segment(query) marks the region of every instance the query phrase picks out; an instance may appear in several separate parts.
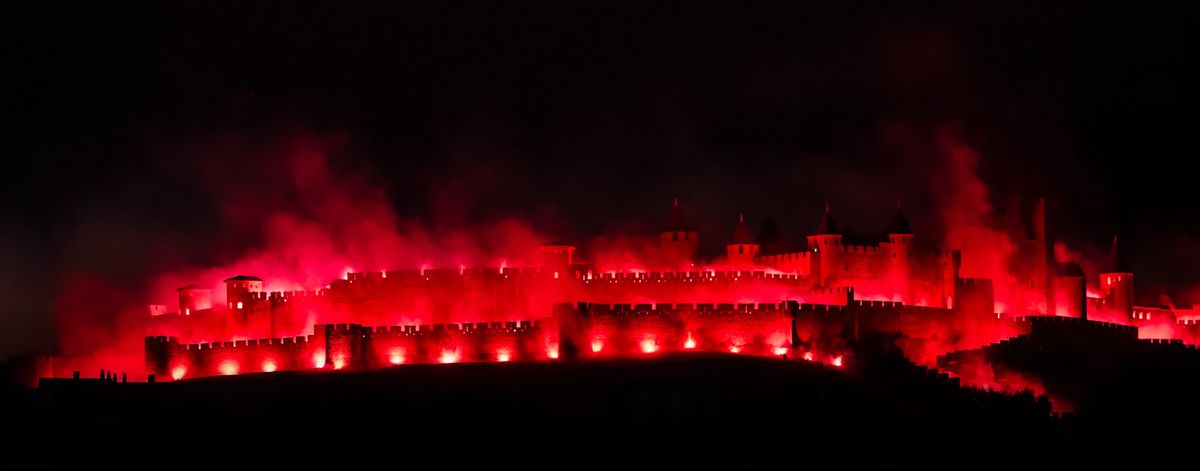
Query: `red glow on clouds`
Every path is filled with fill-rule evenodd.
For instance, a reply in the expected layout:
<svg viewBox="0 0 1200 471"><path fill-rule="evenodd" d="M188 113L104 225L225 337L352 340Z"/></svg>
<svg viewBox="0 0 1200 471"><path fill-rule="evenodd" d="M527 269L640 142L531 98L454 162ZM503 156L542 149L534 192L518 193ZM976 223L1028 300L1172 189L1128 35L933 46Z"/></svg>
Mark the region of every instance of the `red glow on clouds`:
<svg viewBox="0 0 1200 471"><path fill-rule="evenodd" d="M268 206L238 197L217 200L223 212L261 228L261 245L225 258L215 266L183 268L157 276L149 288L155 304L172 305L177 287L195 283L212 290L212 308L189 311L185 320L149 319L139 296L105 280L77 277L66 281L67 288L55 307L64 319L60 333L66 359L56 363L56 375L67 376L71 369L123 368L136 372L145 366L143 333L175 337L181 344L291 338L311 342L288 356L239 355L215 363L187 360L169 367L172 379L252 372L256 364L264 372L307 367L326 368L326 347L332 369L409 363L559 359L558 332L548 325L546 336L525 344L512 341L519 329L504 328L510 337L473 344L454 337L429 349L398 337L376 346L364 363L325 341L317 325L355 323L366 327L552 320L552 306L564 302L635 305L773 304L783 301L839 306L846 296L809 283L806 264L748 267L721 259L688 263L689 270L664 279L658 238L614 236L596 237L583 252L591 261L543 273L541 243L550 240L519 220L506 219L452 228L395 216L383 192L358 179L337 179L326 165L323 147L309 143L292 149L280 180L289 194L303 195L293 205ZM961 277L987 278L995 283L993 310L944 321L915 322L899 343L907 357L922 365L931 365L940 354L989 344L1019 334L1001 320L1045 311L1048 305L1018 261L1032 248L1023 233L1015 234L996 220L989 190L976 175L980 157L951 133L938 136L946 183L937 187L944 247L962 251ZM844 342L812 342L820 333L804 332L802 343L793 345L789 324L752 309L731 326L700 320L620 327L611 325L580 333L578 346L589 345L594 357L633 357L682 350L728 351L735 354L784 356L794 347L804 360L842 368L849 352ZM941 292L929 286L943 274L913 276L914 287L907 295L894 278L848 280L857 300L882 302L920 300L915 304L943 308ZM265 291L307 290L283 297L229 300L221 280L239 274L262 276ZM1032 380L980 370L966 373L964 383L1007 391L1042 388ZM1140 337L1194 341L1188 330L1164 316L1138 321ZM1059 243L1049 259L1085 262L1082 256ZM1130 321L1099 311L1090 316L1128 325ZM382 267L374 273L356 273L355 267ZM1100 298L1095 286L1087 286L1090 298Z"/></svg>

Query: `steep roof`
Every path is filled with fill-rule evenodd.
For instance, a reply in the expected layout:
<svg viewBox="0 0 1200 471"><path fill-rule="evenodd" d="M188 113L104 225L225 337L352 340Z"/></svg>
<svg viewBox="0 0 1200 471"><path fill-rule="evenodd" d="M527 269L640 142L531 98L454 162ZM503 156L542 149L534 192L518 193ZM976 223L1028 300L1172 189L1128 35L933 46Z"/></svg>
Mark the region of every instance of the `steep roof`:
<svg viewBox="0 0 1200 471"><path fill-rule="evenodd" d="M679 204L678 198L675 198L673 205L668 218L666 226L663 230L663 232L689 232L694 231L684 216Z"/></svg>
<svg viewBox="0 0 1200 471"><path fill-rule="evenodd" d="M1104 273L1133 273L1131 271L1125 262L1119 248L1117 235L1114 234L1112 243L1104 268Z"/></svg>
<svg viewBox="0 0 1200 471"><path fill-rule="evenodd" d="M827 201L825 208L825 212L821 221L813 235L838 235L839 233L836 223L831 213L829 205Z"/></svg>
<svg viewBox="0 0 1200 471"><path fill-rule="evenodd" d="M225 282L236 281L264 281L259 278L254 276L244 275L238 275L224 280Z"/></svg>
<svg viewBox="0 0 1200 471"><path fill-rule="evenodd" d="M886 234L913 234L908 222L899 205L897 205L896 209L888 223Z"/></svg>
<svg viewBox="0 0 1200 471"><path fill-rule="evenodd" d="M760 246L762 255L769 255L787 252L789 248L789 244L784 237L781 231L772 218L767 218L763 223L758 233L756 241Z"/></svg>
<svg viewBox="0 0 1200 471"><path fill-rule="evenodd" d="M757 244L754 237L748 228L744 220L744 215L739 215L739 220L732 235L729 243L730 245L751 244Z"/></svg>

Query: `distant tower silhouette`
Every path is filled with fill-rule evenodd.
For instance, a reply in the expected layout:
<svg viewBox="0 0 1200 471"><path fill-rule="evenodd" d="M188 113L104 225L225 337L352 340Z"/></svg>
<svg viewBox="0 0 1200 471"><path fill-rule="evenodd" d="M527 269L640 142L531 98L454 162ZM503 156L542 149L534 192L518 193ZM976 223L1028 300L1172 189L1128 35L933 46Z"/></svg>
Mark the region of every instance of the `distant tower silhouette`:
<svg viewBox="0 0 1200 471"><path fill-rule="evenodd" d="M1031 275L1031 280L1034 284L1033 288L1044 300L1043 313L1051 315L1056 314L1054 281L1056 274L1057 263L1054 257L1053 243L1047 224L1047 203L1045 198L1038 198L1033 202L1031 218L1032 239L1034 243L1033 273Z"/></svg>
<svg viewBox="0 0 1200 471"><path fill-rule="evenodd" d="M814 234L808 236L807 240L813 263L810 276L815 278L820 286L828 286L843 273L841 265L844 251L842 237L831 213L828 201L827 200L824 215Z"/></svg>
<svg viewBox="0 0 1200 471"><path fill-rule="evenodd" d="M678 198L675 198L666 226L660 233L660 246L664 264L673 268L683 268L690 267L696 260L698 249L698 232L689 224L684 216L679 204Z"/></svg>
<svg viewBox="0 0 1200 471"><path fill-rule="evenodd" d="M744 214L739 215L739 220L726 247L728 260L731 265L740 266L752 266L760 251L760 246L751 233L744 220Z"/></svg>
<svg viewBox="0 0 1200 471"><path fill-rule="evenodd" d="M886 232L891 248L889 255L889 276L892 287L905 304L914 304L911 279L912 275L913 253L913 245L915 237L898 203L896 209L888 224Z"/></svg>
<svg viewBox="0 0 1200 471"><path fill-rule="evenodd" d="M758 233L756 240L760 247L760 255L775 255L789 252L790 246L773 219L768 217L764 221Z"/></svg>
<svg viewBox="0 0 1200 471"><path fill-rule="evenodd" d="M1099 275L1099 284L1105 310L1112 314L1119 316L1121 320L1128 320L1132 318L1132 311L1134 291L1133 279L1134 275L1125 263L1119 248L1117 235L1114 235L1106 265Z"/></svg>

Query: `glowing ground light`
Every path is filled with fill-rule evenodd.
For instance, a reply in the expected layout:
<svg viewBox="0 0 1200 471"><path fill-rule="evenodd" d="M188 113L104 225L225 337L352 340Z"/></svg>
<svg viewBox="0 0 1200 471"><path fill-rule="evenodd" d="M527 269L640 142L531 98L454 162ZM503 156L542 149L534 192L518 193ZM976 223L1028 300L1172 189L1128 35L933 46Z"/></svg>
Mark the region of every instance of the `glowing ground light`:
<svg viewBox="0 0 1200 471"><path fill-rule="evenodd" d="M182 365L174 367L171 371L171 375L172 379L176 380L180 380L186 375L187 371L187 367Z"/></svg>
<svg viewBox="0 0 1200 471"><path fill-rule="evenodd" d="M218 369L221 375L236 375L239 370L239 366L237 362L232 360L225 360L220 363Z"/></svg>
<svg viewBox="0 0 1200 471"><path fill-rule="evenodd" d="M812 352L805 352L802 356L803 359L807 361L813 361L814 357Z"/></svg>
<svg viewBox="0 0 1200 471"><path fill-rule="evenodd" d="M346 364L346 359L342 356L335 356L333 359L333 367L336 371L344 368Z"/></svg>
<svg viewBox="0 0 1200 471"><path fill-rule="evenodd" d="M831 365L837 367L842 367L843 365L843 357L839 355L839 356L834 357L831 361Z"/></svg>
<svg viewBox="0 0 1200 471"><path fill-rule="evenodd" d="M557 346L554 346L547 349L547 357L551 359L555 359L559 358L559 351Z"/></svg>
<svg viewBox="0 0 1200 471"><path fill-rule="evenodd" d="M277 369L277 362L273 359L268 359L263 361L261 368L263 372L275 372Z"/></svg>
<svg viewBox="0 0 1200 471"><path fill-rule="evenodd" d="M684 347L686 349L695 349L696 347L696 343L694 339L689 335L685 342Z"/></svg>
<svg viewBox="0 0 1200 471"><path fill-rule="evenodd" d="M500 350L497 354L497 361L502 362L507 362L511 360L511 352L508 350Z"/></svg>
<svg viewBox="0 0 1200 471"><path fill-rule="evenodd" d="M654 339L649 338L641 341L641 349L643 353L653 353L659 349Z"/></svg>
<svg viewBox="0 0 1200 471"><path fill-rule="evenodd" d="M602 340L598 339L593 339L591 343L591 348L593 353L599 353L603 348L604 344Z"/></svg>
<svg viewBox="0 0 1200 471"><path fill-rule="evenodd" d="M455 363L459 361L460 356L458 350L443 350L443 351L439 358L439 362L444 364Z"/></svg>
<svg viewBox="0 0 1200 471"><path fill-rule="evenodd" d="M739 346L735 345L734 345L729 348L731 353L740 353L741 349Z"/></svg>
<svg viewBox="0 0 1200 471"><path fill-rule="evenodd" d="M323 351L319 351L314 353L313 358L313 366L316 368L324 368L326 361L325 353Z"/></svg>
<svg viewBox="0 0 1200 471"><path fill-rule="evenodd" d="M399 348L389 351L389 356L388 360L390 364L397 365L405 363L405 353L403 349L397 349Z"/></svg>
<svg viewBox="0 0 1200 471"><path fill-rule="evenodd" d="M785 347L781 346L780 347L776 347L774 350L775 355L786 355L788 351L789 350Z"/></svg>

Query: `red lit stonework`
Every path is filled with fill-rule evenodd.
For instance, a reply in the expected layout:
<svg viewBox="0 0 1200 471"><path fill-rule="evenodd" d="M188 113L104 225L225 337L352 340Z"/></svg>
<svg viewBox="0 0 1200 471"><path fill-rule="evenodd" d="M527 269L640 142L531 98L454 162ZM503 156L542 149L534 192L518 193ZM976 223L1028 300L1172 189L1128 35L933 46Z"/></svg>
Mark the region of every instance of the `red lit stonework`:
<svg viewBox="0 0 1200 471"><path fill-rule="evenodd" d="M347 273L320 290L264 292L262 278L239 274L225 280L225 302L214 303L212 293L191 286L178 289L179 311L153 316L145 347L146 372L165 379L312 369L359 369L423 363L498 362L647 358L682 352L710 352L781 357L839 368L854 366L849 344L865 332L895 333L904 339L899 346L917 364L934 366L940 354L983 346L1027 332L1029 315L1098 320L1140 327L1143 337L1191 340L1200 316L1195 311L1133 306L1133 275L1122 262L1114 239L1112 253L1102 272L1089 278L1077 264L1055 261L1053 244L1045 232L1043 204L1035 205L1026 245L1012 248L1013 270L990 277L964 277L962 252L921 244L898 207L887 224L884 239L870 246L846 243L829 207L804 247L781 250L762 234L755 238L742 216L736 222L722 259L697 260L699 234L687 221L677 201L658 240L659 257L635 268L601 266L581 260L575 246L558 241L544 245L541 266L435 267Z"/></svg>

